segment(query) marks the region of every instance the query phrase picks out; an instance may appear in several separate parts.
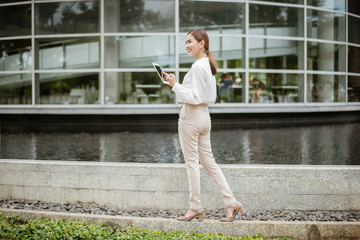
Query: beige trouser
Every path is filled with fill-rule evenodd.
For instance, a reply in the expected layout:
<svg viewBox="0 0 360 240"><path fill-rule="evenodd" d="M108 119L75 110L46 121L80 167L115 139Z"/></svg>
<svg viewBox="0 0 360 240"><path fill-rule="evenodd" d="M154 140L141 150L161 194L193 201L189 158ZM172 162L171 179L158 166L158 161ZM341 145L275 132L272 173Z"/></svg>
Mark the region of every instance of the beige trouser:
<svg viewBox="0 0 360 240"><path fill-rule="evenodd" d="M199 158L203 167L214 180L218 187L221 193L226 206L233 205L236 201L222 171L216 163L212 153L210 137L211 121L207 105L203 104L199 105L183 104L180 110L178 127L180 144L184 157L187 169L190 194L190 209L197 210L201 208L200 195L200 179Z"/></svg>

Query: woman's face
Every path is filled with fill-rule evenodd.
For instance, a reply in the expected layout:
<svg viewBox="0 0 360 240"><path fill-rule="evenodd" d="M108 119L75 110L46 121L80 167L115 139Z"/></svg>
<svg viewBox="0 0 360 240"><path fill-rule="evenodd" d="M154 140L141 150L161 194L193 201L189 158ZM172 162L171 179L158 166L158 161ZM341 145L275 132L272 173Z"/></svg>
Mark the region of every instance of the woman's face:
<svg viewBox="0 0 360 240"><path fill-rule="evenodd" d="M192 34L188 34L186 38L186 50L188 54L188 56L193 56L197 58L203 53L205 52L204 47L204 42L203 40L199 42L199 41L196 40Z"/></svg>

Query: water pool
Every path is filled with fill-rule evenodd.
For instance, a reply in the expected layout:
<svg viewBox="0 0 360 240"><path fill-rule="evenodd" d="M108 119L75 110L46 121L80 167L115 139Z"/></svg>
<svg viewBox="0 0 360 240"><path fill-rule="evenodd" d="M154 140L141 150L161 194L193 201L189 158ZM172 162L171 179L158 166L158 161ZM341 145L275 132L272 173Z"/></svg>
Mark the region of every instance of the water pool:
<svg viewBox="0 0 360 240"><path fill-rule="evenodd" d="M212 132L212 145L214 156L217 162L223 164L284 164L307 165L360 165L360 123L349 124L299 127L253 129L219 130ZM125 132L117 133L1 133L1 158L6 159L68 160L87 161L122 162L161 163L182 163L183 159L176 132L149 132L145 133Z"/></svg>

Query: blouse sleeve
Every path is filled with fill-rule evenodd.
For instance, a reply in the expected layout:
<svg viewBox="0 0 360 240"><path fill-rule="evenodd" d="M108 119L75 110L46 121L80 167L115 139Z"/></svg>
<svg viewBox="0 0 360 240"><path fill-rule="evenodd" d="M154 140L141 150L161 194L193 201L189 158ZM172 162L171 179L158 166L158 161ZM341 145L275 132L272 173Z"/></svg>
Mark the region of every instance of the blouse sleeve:
<svg viewBox="0 0 360 240"><path fill-rule="evenodd" d="M185 87L181 84L177 83L173 86L172 91L174 91L179 101L183 103L193 104L195 105L203 103L204 101L206 85L206 74L205 69L204 69L199 66L197 66L190 70L189 75L190 76L186 76L186 80L190 82L189 86L191 87Z"/></svg>

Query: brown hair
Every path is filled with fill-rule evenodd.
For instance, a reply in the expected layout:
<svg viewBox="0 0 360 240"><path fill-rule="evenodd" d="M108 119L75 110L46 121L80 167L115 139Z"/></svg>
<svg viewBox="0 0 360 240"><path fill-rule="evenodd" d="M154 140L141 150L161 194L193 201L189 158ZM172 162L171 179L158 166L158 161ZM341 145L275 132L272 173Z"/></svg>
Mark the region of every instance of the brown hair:
<svg viewBox="0 0 360 240"><path fill-rule="evenodd" d="M198 42L204 40L205 44L204 45L205 49L205 53L206 53L208 58L209 58L212 74L212 75L216 75L217 71L217 67L215 58L211 51L209 49L209 39L207 34L205 30L201 29L194 29L190 31L187 35L191 34Z"/></svg>

